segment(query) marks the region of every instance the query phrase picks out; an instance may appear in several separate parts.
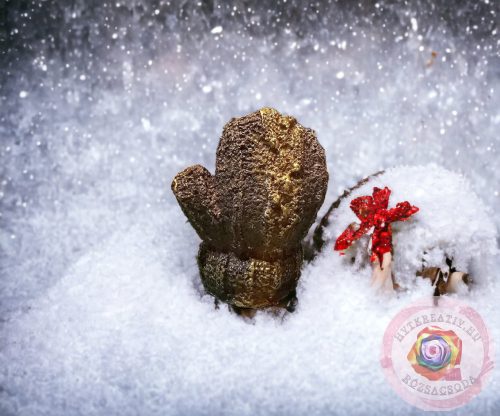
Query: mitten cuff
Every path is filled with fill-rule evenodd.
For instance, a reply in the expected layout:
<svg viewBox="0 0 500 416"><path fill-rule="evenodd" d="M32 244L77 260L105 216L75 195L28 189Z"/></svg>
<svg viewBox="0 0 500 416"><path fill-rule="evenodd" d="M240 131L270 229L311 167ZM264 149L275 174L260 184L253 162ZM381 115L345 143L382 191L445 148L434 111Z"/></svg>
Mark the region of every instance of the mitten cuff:
<svg viewBox="0 0 500 416"><path fill-rule="evenodd" d="M247 308L259 308L280 305L295 290L300 274L300 270L303 259L302 247L300 245L289 256L271 261L252 258L241 259L231 252L226 253L215 250L203 242L199 249L198 259L203 285L207 291L221 300L238 307Z"/></svg>

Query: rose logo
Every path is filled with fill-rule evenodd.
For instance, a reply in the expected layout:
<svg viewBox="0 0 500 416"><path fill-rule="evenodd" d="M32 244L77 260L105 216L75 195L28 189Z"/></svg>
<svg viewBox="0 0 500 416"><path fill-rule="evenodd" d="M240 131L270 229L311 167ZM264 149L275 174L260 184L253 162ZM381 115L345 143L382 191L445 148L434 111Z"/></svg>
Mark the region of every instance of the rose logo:
<svg viewBox="0 0 500 416"><path fill-rule="evenodd" d="M384 334L380 361L388 381L399 395L409 403L423 410L445 411L463 406L480 393L493 369L494 364L491 358L495 356L492 340L486 325L478 312L463 302L447 297L432 298L426 297L403 308L390 322Z"/></svg>
<svg viewBox="0 0 500 416"><path fill-rule="evenodd" d="M430 380L435 381L444 379L449 381L461 379L460 371L459 367L462 353L462 340L451 330L445 331L438 327L431 326L424 329L418 333L417 338L407 357L414 370L420 375Z"/></svg>

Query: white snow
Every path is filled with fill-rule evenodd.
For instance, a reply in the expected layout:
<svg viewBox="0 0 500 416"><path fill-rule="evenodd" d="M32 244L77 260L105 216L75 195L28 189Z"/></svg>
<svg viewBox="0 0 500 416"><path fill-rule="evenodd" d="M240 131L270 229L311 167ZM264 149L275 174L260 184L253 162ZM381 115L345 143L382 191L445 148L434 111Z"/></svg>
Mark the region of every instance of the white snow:
<svg viewBox="0 0 500 416"><path fill-rule="evenodd" d="M465 269L490 271L478 274L478 285L464 297L482 315L500 345L500 313L499 260L492 253L499 223L499 83L496 35L491 34L497 5L449 6L448 22L424 1L392 5L351 2L332 3L330 11L306 9L302 1L239 7L237 11L220 1L208 17L204 2L161 2L153 7L146 1L88 3L78 0L67 10L63 1L25 7L17 14L9 8L9 46L0 84L0 416L144 415L383 415L422 414L402 401L386 382L378 361L383 331L393 315L412 300L432 293L424 280L410 280L424 246L443 236L442 246L452 249ZM267 105L297 117L301 124L315 129L327 155L330 183L322 214L343 190L369 174L396 166L433 163L464 175L466 179L435 167L398 179L397 169L387 171L387 185L394 188L392 202L407 199L421 208L418 222L400 224L396 238L398 276L412 290L393 298L376 298L368 286L370 267L346 267L344 260L327 245L323 254L305 268L298 288L299 309L282 320L262 313L251 323L238 318L201 291L195 258L199 241L170 192L172 176L189 165L201 163L213 172L216 149L224 122ZM481 395L455 414L499 415L499 379L496 372ZM448 216L434 207L451 205L462 194L466 200ZM427 261L441 261L444 254L435 249ZM410 15L418 21L418 32L409 32ZM467 29L468 20L481 21L480 27ZM424 190L439 182L433 198ZM290 7L289 13L273 12L274 7ZM410 248L409 242L421 229L423 233ZM38 62L45 62L50 70L41 71ZM337 79L339 68L347 76Z"/></svg>
<svg viewBox="0 0 500 416"><path fill-rule="evenodd" d="M215 27L211 29L211 33L214 34L218 34L222 33L223 29L223 27L221 26L215 26Z"/></svg>
<svg viewBox="0 0 500 416"><path fill-rule="evenodd" d="M418 31L418 22L413 16L410 20L412 29L414 32Z"/></svg>

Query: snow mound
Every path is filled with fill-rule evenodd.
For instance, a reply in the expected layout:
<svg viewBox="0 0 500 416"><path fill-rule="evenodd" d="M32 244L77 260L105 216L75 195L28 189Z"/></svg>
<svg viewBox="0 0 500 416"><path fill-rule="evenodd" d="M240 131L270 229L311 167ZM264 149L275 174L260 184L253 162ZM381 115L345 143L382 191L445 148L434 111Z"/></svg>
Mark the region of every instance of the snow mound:
<svg viewBox="0 0 500 416"><path fill-rule="evenodd" d="M412 292L388 299L375 296L366 283L367 275L340 266L341 258L328 250L304 270L298 291L299 303L297 311L281 320L262 312L250 323L229 312L225 304L216 310L212 297L200 294L198 288L199 278L194 259L198 241L179 209L173 210L168 218L149 221L162 216L143 213L135 225L115 232L106 241L87 251L48 292L31 303L30 307L3 324L0 353L0 415L74 415L247 415L402 414L413 415L422 413L401 400L385 380L379 361L382 338L391 317L413 300L431 294L428 286L420 285ZM489 291L473 291L467 301L484 316L496 341L500 340L500 326L494 325L500 291L498 285ZM473 404L475 414L487 414L492 405L498 406L498 382L493 378ZM466 406L455 414L469 415L471 408Z"/></svg>
<svg viewBox="0 0 500 416"><path fill-rule="evenodd" d="M454 268L470 274L474 282L485 284L494 277L493 263L498 252L496 240L498 236L491 214L475 193L465 177L434 164L423 166L403 166L392 168L379 175L371 177L366 183L354 190L347 198L343 198L338 208L332 212L329 225L324 232L328 247L332 246L335 240L349 224L359 221L350 207L350 203L354 198L365 195L371 195L374 187L384 188L386 185L392 191L388 208L394 207L398 202L407 201L419 208L418 212L407 221L393 223L393 237L394 259L393 271L396 282L406 289L413 286L416 279L416 272L425 267L440 267L447 271L446 259L451 259ZM371 268L368 254L369 236L365 235L361 240L356 242L348 250L342 263L344 267Z"/></svg>

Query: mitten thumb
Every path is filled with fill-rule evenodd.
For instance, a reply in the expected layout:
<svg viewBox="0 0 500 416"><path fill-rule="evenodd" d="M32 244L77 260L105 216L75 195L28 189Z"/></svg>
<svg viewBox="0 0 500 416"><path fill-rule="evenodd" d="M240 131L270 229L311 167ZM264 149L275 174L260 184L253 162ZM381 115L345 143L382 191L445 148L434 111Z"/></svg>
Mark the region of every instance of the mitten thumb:
<svg viewBox="0 0 500 416"><path fill-rule="evenodd" d="M220 212L216 204L216 200L215 179L206 168L200 165L195 165L185 169L176 175L171 186L173 192L176 197L181 208L191 224L202 240L211 243L215 246L218 245L216 241L218 235L217 231Z"/></svg>

